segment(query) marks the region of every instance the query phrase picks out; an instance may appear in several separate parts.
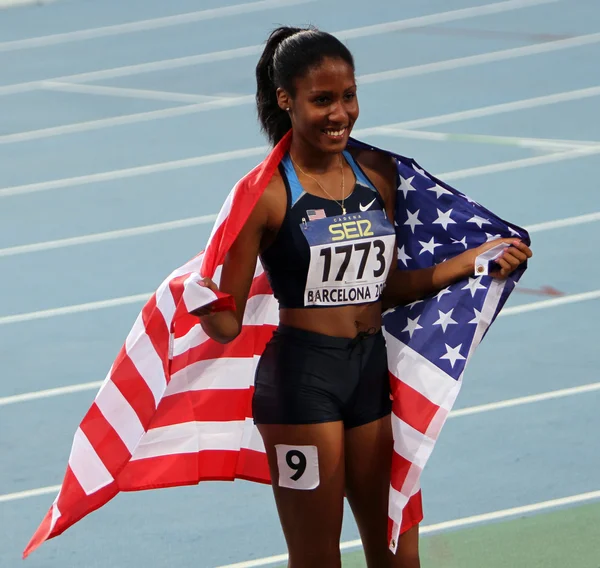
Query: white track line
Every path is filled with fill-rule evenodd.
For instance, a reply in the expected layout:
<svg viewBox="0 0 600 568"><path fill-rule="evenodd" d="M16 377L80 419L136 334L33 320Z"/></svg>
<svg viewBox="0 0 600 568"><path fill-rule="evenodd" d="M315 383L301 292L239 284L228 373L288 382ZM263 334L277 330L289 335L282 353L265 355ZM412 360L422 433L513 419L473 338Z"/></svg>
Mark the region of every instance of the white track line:
<svg viewBox="0 0 600 568"><path fill-rule="evenodd" d="M264 0L256 2L239 4L150 19L136 21L127 23L80 30L63 33L4 42L0 43L0 52L4 52L41 47L97 38L158 29L173 26L227 17L307 3L315 0ZM17 0L21 2L40 3L40 0Z"/></svg>
<svg viewBox="0 0 600 568"><path fill-rule="evenodd" d="M421 128L464 121L465 120L490 116L510 112L534 108L593 97L600 96L600 86L585 88L525 99L445 114L406 121L394 124L364 129L362 135L369 135L388 134L390 129L398 128L407 129Z"/></svg>
<svg viewBox="0 0 600 568"><path fill-rule="evenodd" d="M92 311L120 306L140 303L146 301L151 295L151 293L144 293L105 300L92 302L32 312L0 317L0 325L4 325L42 319L50 318L59 316Z"/></svg>
<svg viewBox="0 0 600 568"><path fill-rule="evenodd" d="M390 136L408 139L412 139L443 142L458 142L509 146L546 151L562 151L589 146L600 146L600 141L563 140L555 139L534 138L505 136L470 134L439 132L416 130L408 130L396 128L382 129L382 132Z"/></svg>
<svg viewBox="0 0 600 568"><path fill-rule="evenodd" d="M45 5L53 3L58 0L0 0L0 9L6 9L19 7L23 7L33 5Z"/></svg>
<svg viewBox="0 0 600 568"><path fill-rule="evenodd" d="M566 227L600 221L600 212L593 213L587 214L567 218L534 224L527 227L527 231L530 233L540 232L548 230L552 230L558 228Z"/></svg>
<svg viewBox="0 0 600 568"><path fill-rule="evenodd" d="M217 219L217 214L212 214L194 217L130 228L86 235L63 239L53 240L30 244L0 249L0 257L12 256L16 255L68 247L131 237L184 228L213 222Z"/></svg>
<svg viewBox="0 0 600 568"><path fill-rule="evenodd" d="M107 118L81 122L21 132L0 136L0 144L8 144L41 139L68 134L78 133L124 125L178 117L201 112L227 108L255 103L255 95L244 95L240 96L215 98L214 100L205 101L194 104Z"/></svg>
<svg viewBox="0 0 600 568"><path fill-rule="evenodd" d="M365 37L398 31L460 20L554 2L558 0L510 0L508 1L439 13L386 23L342 30L333 34L343 40ZM151 62L51 78L46 80L64 82L79 82L110 79L121 77L184 67L257 55L261 53L264 48L263 44L172 59ZM30 82L0 86L0 95L24 92L39 89L42 81L32 81Z"/></svg>
<svg viewBox="0 0 600 568"><path fill-rule="evenodd" d="M580 503L584 503L600 499L600 491L592 491L563 498L555 499L478 515L471 516L420 527L419 534L423 536L447 530L471 526L495 520L499 520L535 512L545 511ZM217 568L258 568L286 562L288 558L287 553L268 557L221 566ZM359 539L341 543L339 548L343 551L362 547L362 543Z"/></svg>
<svg viewBox="0 0 600 568"><path fill-rule="evenodd" d="M67 386L54 388L8 396L0 397L0 406L3 406L35 400L42 399L85 391L98 389L102 385L103 381L95 381L91 382L83 383Z"/></svg>
<svg viewBox="0 0 600 568"><path fill-rule="evenodd" d="M359 85L399 79L484 64L551 52L594 44L600 42L600 33L593 33L570 38L551 41L523 47L513 48L436 62L363 75L357 78Z"/></svg>
<svg viewBox="0 0 600 568"><path fill-rule="evenodd" d="M74 177L9 187L0 189L0 198L9 196L70 187L145 175L213 163L229 161L247 157L264 156L270 149L266 146L255 147L221 153L159 163ZM482 117L529 108L533 108L600 95L600 86L590 88L563 92L552 95L520 100L502 104L472 109L455 113L445 114L397 123L393 123L376 127L371 127L355 130L352 134L358 137L364 137L385 134L388 128L396 127L416 128L436 124L443 124L465 120L469 118Z"/></svg>
<svg viewBox="0 0 600 568"><path fill-rule="evenodd" d="M250 94L233 97L225 97L212 101L171 108L107 118L21 132L0 136L0 144L14 143L117 126L163 119L236 106L254 104L255 96ZM600 42L600 32L572 38L505 50L408 67L377 73L358 76L357 83L376 83L389 80L395 80L417 75L421 75L497 61L511 59Z"/></svg>
<svg viewBox="0 0 600 568"><path fill-rule="evenodd" d="M264 157L269 150L268 146L255 147L177 160L105 172L30 184L0 189L0 198L9 196L89 184L127 178L180 169L253 157Z"/></svg>
<svg viewBox="0 0 600 568"><path fill-rule="evenodd" d="M563 152L521 159L468 168L456 171L439 174L438 178L448 181L464 179L479 175L484 175L535 166L552 163L600 154L600 146L595 146L583 147Z"/></svg>
<svg viewBox="0 0 600 568"><path fill-rule="evenodd" d="M60 239L52 240L0 249L0 258L43 251L65 248L69 247L119 239L200 225L212 222L217 218L216 214L194 217L124 229ZM529 233L539 232L559 228L574 226L600 221L600 212L586 214L534 224L526 227Z"/></svg>
<svg viewBox="0 0 600 568"><path fill-rule="evenodd" d="M23 499L26 498L49 494L52 493L57 493L60 489L62 485L56 485L52 486L48 486L35 489L0 495L0 503Z"/></svg>
<svg viewBox="0 0 600 568"><path fill-rule="evenodd" d="M505 308L499 313L498 317L510 316L544 309L553 308L559 306L586 301L600 299L600 289L578 294L573 294L541 301L533 302Z"/></svg>
<svg viewBox="0 0 600 568"><path fill-rule="evenodd" d="M457 418L496 410L508 408L571 396L581 394L600 391L600 382L598 382L567 388L526 396L485 404L450 411L449 418ZM2 399L0 399L0 406L2 403ZM100 382L94 384L100 385Z"/></svg>
<svg viewBox="0 0 600 568"><path fill-rule="evenodd" d="M150 297L152 293L144 293L128 296L67 306L0 317L0 326L80 313L144 302ZM498 316L508 316L538 310L556 307L562 305L592 300L600 298L600 288L589 292L574 294L537 302L522 304L514 307L504 308Z"/></svg>
<svg viewBox="0 0 600 568"><path fill-rule="evenodd" d="M155 100L188 103L192 103L209 102L229 97L217 96L211 96L164 91L94 85L48 81L41 86L45 90L74 93L119 97L149 100Z"/></svg>

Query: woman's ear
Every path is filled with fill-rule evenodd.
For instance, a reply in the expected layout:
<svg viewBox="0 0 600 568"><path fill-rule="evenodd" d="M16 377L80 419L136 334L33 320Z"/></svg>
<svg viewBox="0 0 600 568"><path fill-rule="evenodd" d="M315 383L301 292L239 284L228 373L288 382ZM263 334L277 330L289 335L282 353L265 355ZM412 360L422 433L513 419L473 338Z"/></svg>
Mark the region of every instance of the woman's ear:
<svg viewBox="0 0 600 568"><path fill-rule="evenodd" d="M283 110L287 112L290 110L291 104L290 106L291 99L286 91L282 88L278 88L276 92L277 100L279 107Z"/></svg>

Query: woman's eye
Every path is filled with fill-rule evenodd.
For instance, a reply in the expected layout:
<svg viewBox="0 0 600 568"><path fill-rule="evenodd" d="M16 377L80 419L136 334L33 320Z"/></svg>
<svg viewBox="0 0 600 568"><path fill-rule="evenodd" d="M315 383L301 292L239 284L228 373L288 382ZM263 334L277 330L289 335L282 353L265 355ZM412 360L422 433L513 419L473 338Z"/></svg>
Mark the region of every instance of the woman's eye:
<svg viewBox="0 0 600 568"><path fill-rule="evenodd" d="M315 103L320 105L327 104L329 101L330 100L326 97L317 97L319 98L315 99Z"/></svg>
<svg viewBox="0 0 600 568"><path fill-rule="evenodd" d="M356 93L347 93L345 96L346 100L351 100L355 98L356 97Z"/></svg>

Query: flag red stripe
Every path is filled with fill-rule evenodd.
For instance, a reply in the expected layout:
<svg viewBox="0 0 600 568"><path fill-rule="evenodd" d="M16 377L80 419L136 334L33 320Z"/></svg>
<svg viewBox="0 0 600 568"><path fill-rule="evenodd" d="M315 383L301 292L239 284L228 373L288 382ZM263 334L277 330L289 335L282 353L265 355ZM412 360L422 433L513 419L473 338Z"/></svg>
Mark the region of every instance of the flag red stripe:
<svg viewBox="0 0 600 568"><path fill-rule="evenodd" d="M392 394L394 401L394 411L396 415L402 418L402 420L423 434L426 434L428 428L440 407L434 403L416 390L390 373Z"/></svg>
<svg viewBox="0 0 600 568"><path fill-rule="evenodd" d="M240 335L233 341L226 344L221 344L215 341L209 340L197 346L191 348L183 354L174 356L171 365L171 373L173 374L185 368L191 363L203 360L215 359L223 357L240 357L245 358L260 355L275 329L276 326L264 325L262 326L243 326Z"/></svg>
<svg viewBox="0 0 600 568"><path fill-rule="evenodd" d="M221 422L235 420L244 420L248 415L248 409L249 389L206 389L208 390L188 391L168 396L162 400L151 423L151 428L157 428L186 422L199 421Z"/></svg>
<svg viewBox="0 0 600 568"><path fill-rule="evenodd" d="M118 474L124 463L130 459L131 455L127 448L117 433L102 414L95 402L91 407L83 419L80 426L90 443L105 466L114 478Z"/></svg>
<svg viewBox="0 0 600 568"><path fill-rule="evenodd" d="M142 425L147 428L155 412L155 401L154 396L147 383L141 375L125 351L125 346L123 346L119 355L119 362L115 364L111 373L111 380L123 395L137 415Z"/></svg>

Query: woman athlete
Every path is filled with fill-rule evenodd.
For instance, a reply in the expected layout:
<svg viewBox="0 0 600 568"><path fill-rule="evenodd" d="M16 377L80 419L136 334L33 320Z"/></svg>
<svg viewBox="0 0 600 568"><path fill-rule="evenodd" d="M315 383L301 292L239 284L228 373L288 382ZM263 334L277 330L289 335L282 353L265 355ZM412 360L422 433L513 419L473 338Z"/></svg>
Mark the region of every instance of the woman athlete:
<svg viewBox="0 0 600 568"><path fill-rule="evenodd" d="M292 128L291 148L259 200L223 264L219 289L235 298L235 311L215 312L199 311L202 327L211 338L226 344L239 334L257 259L261 260L280 308L280 325L267 345L256 370L253 415L266 449L277 507L288 548L290 568L337 568L341 566L339 544L345 495L357 522L369 568L419 568L418 525L422 518L421 493L414 495L405 509L403 526L395 556L388 550L387 531L391 459L393 450L390 391L385 344L381 329L383 309L424 297L473 274L476 256L501 242L509 243L492 276L503 279L532 254L521 240L503 239L486 243L430 268L410 271L395 270L396 243L393 223L397 186L395 165L391 157L372 150L346 150L348 139L359 114L353 56L336 37L317 30L280 27L271 34L256 68L258 114L263 130L274 145ZM357 254L359 260L333 266L330 242L337 242L342 257ZM326 218L325 230L312 230L312 221ZM216 284L207 278L203 284L216 291ZM348 286L336 289L331 285L343 280ZM353 247L352 238L362 237Z"/></svg>

